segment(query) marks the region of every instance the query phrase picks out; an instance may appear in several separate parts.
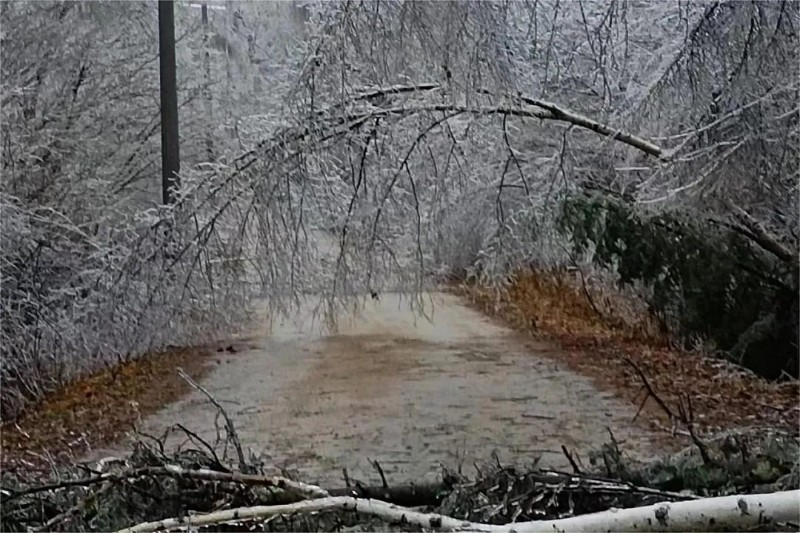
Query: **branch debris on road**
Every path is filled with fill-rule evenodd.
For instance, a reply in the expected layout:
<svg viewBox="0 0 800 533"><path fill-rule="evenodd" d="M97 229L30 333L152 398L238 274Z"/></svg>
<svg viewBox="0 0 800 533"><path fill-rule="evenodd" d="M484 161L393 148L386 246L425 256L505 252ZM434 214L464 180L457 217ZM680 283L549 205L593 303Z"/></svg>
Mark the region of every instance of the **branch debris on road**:
<svg viewBox="0 0 800 533"><path fill-rule="evenodd" d="M537 531L547 527L578 529L613 523L617 529L629 521L643 524L648 514L665 509L674 520L671 528L684 528L696 523L699 512L716 512L719 524L754 525L771 530L791 529L791 524L781 523L795 518L797 506L788 507L786 502L796 501L798 484L797 439L786 435L769 435L759 449L752 437L750 451L757 460L743 461L743 456L715 464L712 472L691 449L644 465L628 460L615 441L606 447L604 464L593 467L591 473L578 474L536 468L522 469L500 464L496 458L478 470L476 478L468 479L463 473L443 471L441 481L433 484L393 483L384 476L376 487L351 487L326 489L271 474L260 457L246 464L246 472L237 471L237 458L222 465L205 443L166 453L163 438L142 435L127 458L108 458L93 465L77 464L61 468L40 479L4 472L2 479L2 530L55 531L124 530L140 532L180 529L242 531L325 531L334 529L411 531L430 530L462 530L511 531L503 525L514 524L514 530ZM752 492L778 492L735 499L749 506L764 505L765 515L723 512L731 495ZM727 441L707 443L711 448L729 450ZM610 508L629 509L629 513L602 514ZM617 462L613 472L608 470L611 449ZM762 484L757 487L752 482L759 475ZM767 470L762 461L771 461Z"/></svg>

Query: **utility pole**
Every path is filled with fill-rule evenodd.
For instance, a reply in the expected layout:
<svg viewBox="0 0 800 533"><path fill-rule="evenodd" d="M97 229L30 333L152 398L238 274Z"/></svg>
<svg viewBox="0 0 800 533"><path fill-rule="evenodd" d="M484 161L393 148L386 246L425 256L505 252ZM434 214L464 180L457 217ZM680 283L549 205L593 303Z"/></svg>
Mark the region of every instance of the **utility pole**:
<svg viewBox="0 0 800 533"><path fill-rule="evenodd" d="M162 200L164 204L171 204L175 202L176 192L180 185L179 178L180 164L177 94L174 16L174 0L159 0L158 6L159 32L160 85L162 161Z"/></svg>
<svg viewBox="0 0 800 533"><path fill-rule="evenodd" d="M203 28L203 51L205 78L204 94L207 108L207 119L213 123L213 105L211 95L211 82L210 61L209 38L209 30L208 7L204 1L201 6L201 17ZM213 142L211 128L207 126L206 131L206 148L207 158L210 163L214 160Z"/></svg>

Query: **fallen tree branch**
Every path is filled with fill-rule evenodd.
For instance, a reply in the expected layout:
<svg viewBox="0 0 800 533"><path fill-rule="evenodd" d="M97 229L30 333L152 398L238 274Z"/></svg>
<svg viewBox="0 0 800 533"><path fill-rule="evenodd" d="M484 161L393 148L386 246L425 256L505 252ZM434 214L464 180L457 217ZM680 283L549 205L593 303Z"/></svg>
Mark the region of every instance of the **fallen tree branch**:
<svg viewBox="0 0 800 533"><path fill-rule="evenodd" d="M763 249L769 252L779 259L796 267L798 264L798 255L797 251L793 251L785 246L773 235L768 232L759 221L742 208L733 204L730 202L726 202L727 206L732 210L736 218L749 232L741 232L743 235L748 236Z"/></svg>
<svg viewBox="0 0 800 533"><path fill-rule="evenodd" d="M638 486L630 482L624 482L616 479L604 478L588 474L576 473L571 474L553 470L546 470L534 476L537 482L548 484L557 484L565 488L576 485L588 488L595 492L616 493L636 493L661 497L669 500L679 501L703 499L693 494L685 494L646 487Z"/></svg>
<svg viewBox="0 0 800 533"><path fill-rule="evenodd" d="M55 483L36 486L20 491L14 491L14 489L4 489L9 495L4 497L3 503L15 499L40 493L59 490L72 487L85 487L111 480L117 480L121 478L117 474L105 473L96 477L64 481ZM126 477L136 477L141 475L140 470L135 470Z"/></svg>
<svg viewBox="0 0 800 533"><path fill-rule="evenodd" d="M210 481L232 482L255 486L266 486L278 488L301 499L315 499L336 496L348 496L360 498L375 498L384 500L397 505L412 507L426 505L437 505L443 498L443 494L452 487L442 483L409 484L392 487L385 485L378 487L369 487L361 485L334 489L325 489L318 486L299 482L278 476L263 476L247 474L219 472L205 469L186 469L172 465L167 465L162 468L157 468L143 473L154 475L173 475Z"/></svg>
<svg viewBox="0 0 800 533"><path fill-rule="evenodd" d="M253 486L264 486L277 488L292 494L301 499L312 499L330 497L328 491L317 486L294 481L284 477L276 476L264 476L232 472L222 472L206 469L187 469L174 465L166 465L162 467L145 467L117 474L104 473L94 477L44 485L13 493L4 500L7 501L44 492L79 486L89 486L110 481L122 481L147 476L177 476L208 481L216 481L240 483Z"/></svg>
<svg viewBox="0 0 800 533"><path fill-rule="evenodd" d="M304 501L292 504L273 506L262 506L234 509L197 516L170 519L140 524L129 529L121 530L120 533L148 533L163 530L167 531L178 528L205 526L230 522L238 522L262 519L279 515L294 514L305 514L336 510L343 511L352 511L376 517L391 522L402 522L440 531L460 531L467 530L490 531L486 527L440 515L423 513L377 500L371 500L348 497L332 497L323 499Z"/></svg>
<svg viewBox="0 0 800 533"><path fill-rule="evenodd" d="M278 134L258 142L256 149L248 151L234 160L238 171L244 171L258 159L290 144L303 142L313 138L328 139L344 132L356 129L370 120L390 116L405 116L421 112L450 112L458 114L515 116L563 122L582 128L632 147L648 155L663 160L669 159L666 152L659 146L643 138L596 121L553 103L520 95L504 100L525 104L525 106L514 105L496 106L466 106L453 103L431 104L412 102L406 105L392 105L372 107L362 112L343 112L348 106L340 103L317 112L317 116L328 119L312 129L308 125L284 127ZM391 95L428 92L438 89L440 85L431 83L412 86L398 86L366 89L354 95L348 103L387 97ZM483 89L482 94L496 96Z"/></svg>
<svg viewBox="0 0 800 533"><path fill-rule="evenodd" d="M418 112L451 112L466 113L474 115L500 115L533 118L563 122L587 129L601 135L631 146L651 156L659 158L663 157L663 151L660 147L646 140L610 127L549 103L523 97L522 101L539 109L511 106L467 106L452 104L427 104L398 107L375 110L362 114L352 114L345 119L349 122L361 122L372 118L383 117L391 115L406 115Z"/></svg>
<svg viewBox="0 0 800 533"><path fill-rule="evenodd" d="M167 465L162 468L154 469L151 473L157 475L171 475L210 481L224 481L240 483L247 485L264 486L274 487L304 498L313 499L330 497L329 492L318 486L294 481L284 477L276 476L261 476L235 472L229 473L203 469L187 469L172 465Z"/></svg>
<svg viewBox="0 0 800 533"><path fill-rule="evenodd" d="M189 478L199 480L238 483L245 485L270 487L280 489L292 498L288 502L310 499L344 496L366 499L377 499L404 507L431 506L439 504L453 488L453 484L445 482L413 483L394 486L365 486L359 483L344 487L327 489L277 476L266 476L201 469L190 469L168 464L160 467L144 467L116 474L104 473L93 477L40 486L17 492L8 489L11 494L3 498L3 502L7 503L18 498L78 486L87 487L102 483L128 481L147 476L158 477L164 476ZM553 470L544 470L528 475L539 484L569 488L579 486L596 492L621 494L632 493L657 496L670 500L680 500L697 499L697 496L670 492L580 473L571 474Z"/></svg>
<svg viewBox="0 0 800 533"><path fill-rule="evenodd" d="M728 496L681 502L663 503L628 509L616 509L564 519L524 522L500 526L468 522L437 514L422 513L377 500L369 500L346 497L335 497L298 502L294 504L233 509L196 516L168 519L140 524L119 533L149 533L157 531L263 519L279 515L315 513L325 511L351 511L375 517L391 523L403 523L439 531L470 531L508 533L527 533L565 531L705 531L713 529L728 529L741 530L800 520L800 490L768 494Z"/></svg>
<svg viewBox="0 0 800 533"><path fill-rule="evenodd" d="M529 97L521 96L521 100L527 104L547 110L551 115L551 119L565 122L594 132L602 136L605 136L633 147L647 154L660 159L664 157L664 150L651 142L626 132L611 127L581 115L552 103L536 99Z"/></svg>

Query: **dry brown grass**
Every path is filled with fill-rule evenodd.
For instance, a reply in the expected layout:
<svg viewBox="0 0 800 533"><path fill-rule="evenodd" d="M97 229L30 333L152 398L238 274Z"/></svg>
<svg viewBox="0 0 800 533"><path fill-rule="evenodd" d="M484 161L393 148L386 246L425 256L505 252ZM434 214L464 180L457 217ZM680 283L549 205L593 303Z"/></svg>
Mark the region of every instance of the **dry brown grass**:
<svg viewBox="0 0 800 533"><path fill-rule="evenodd" d="M458 284L453 287L474 306L519 331L558 343L562 349L555 358L571 368L594 379L598 387L616 391L618 395L638 405L644 397L640 380L629 361L643 371L659 395L669 404L675 405L683 393L691 396L699 424L704 428L716 430L751 425L779 426L796 430L800 409L800 387L797 381L786 383L769 382L749 372L736 369L730 364L698 351L691 352L675 348L642 303L610 287L584 286L579 276L560 271L522 271L513 276L505 290L500 291L475 284ZM643 412L652 425L663 428L669 422L652 400Z"/></svg>
<svg viewBox="0 0 800 533"><path fill-rule="evenodd" d="M5 423L0 429L0 439L2 443L1 466L6 469L27 463L36 467L47 467L45 455L51 455L57 463L86 453L88 449L113 443L130 430L138 419L181 397L190 391L190 387L176 374L175 367L181 367L195 379L201 378L208 370L208 356L213 350L208 347L176 348L124 363L111 369L102 370L70 384L27 409L25 414L14 423Z"/></svg>
<svg viewBox="0 0 800 533"><path fill-rule="evenodd" d="M508 288L507 293L500 301L508 304L508 320L518 328L529 327L532 331L539 330L549 335L566 336L589 336L595 341L615 340L644 342L650 345L668 346L668 339L660 330L657 322L647 314L645 305L631 296L606 288L601 288L583 279L579 273L568 273L562 270L538 271L517 272Z"/></svg>

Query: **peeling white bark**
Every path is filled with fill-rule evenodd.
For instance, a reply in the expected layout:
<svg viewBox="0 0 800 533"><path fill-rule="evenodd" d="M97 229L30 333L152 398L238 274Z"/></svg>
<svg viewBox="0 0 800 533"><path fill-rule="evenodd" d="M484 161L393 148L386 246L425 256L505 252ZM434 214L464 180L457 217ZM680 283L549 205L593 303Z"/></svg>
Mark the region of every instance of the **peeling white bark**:
<svg viewBox="0 0 800 533"><path fill-rule="evenodd" d="M797 522L800 515L800 490L767 494L737 495L671 503L660 503L645 507L605 511L561 520L520 523L503 531L522 533L565 531L704 531L723 529L744 530L760 525L767 525L779 522Z"/></svg>

